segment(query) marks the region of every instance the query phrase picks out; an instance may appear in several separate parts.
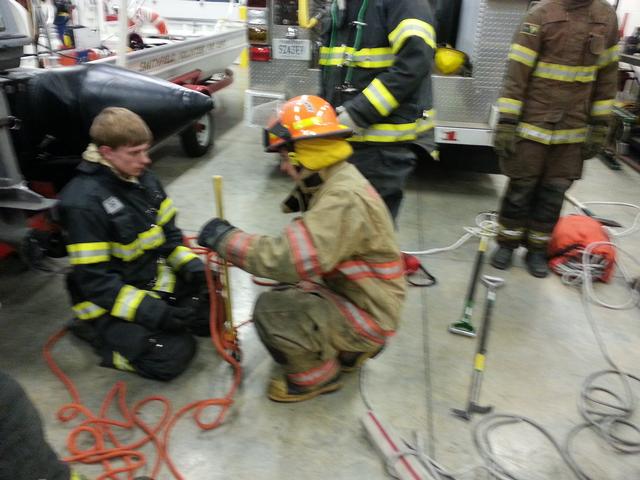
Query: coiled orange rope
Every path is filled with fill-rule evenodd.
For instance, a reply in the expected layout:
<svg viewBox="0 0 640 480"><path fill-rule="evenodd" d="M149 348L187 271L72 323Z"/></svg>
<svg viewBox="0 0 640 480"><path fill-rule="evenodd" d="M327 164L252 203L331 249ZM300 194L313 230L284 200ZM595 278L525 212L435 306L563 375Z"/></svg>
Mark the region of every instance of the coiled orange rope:
<svg viewBox="0 0 640 480"><path fill-rule="evenodd" d="M182 407L173 415L170 400L162 396L151 396L139 401L131 409L127 405L127 388L125 382L117 382L106 395L97 415L82 403L79 393L73 382L56 363L51 352L58 341L68 332L65 328L49 338L43 349L43 355L48 366L64 385L71 398L71 402L62 406L57 413L58 420L68 422L81 416L85 419L70 432L66 445L71 455L63 460L70 463L102 464L104 471L96 480L121 480L124 474L130 480L147 464L147 458L139 449L152 442L157 452L152 477L156 478L163 465L167 466L176 480L184 479L168 453L171 431L178 421L189 412L193 412L193 418L198 427L204 430L212 430L220 425L233 404L233 398L241 382L242 370L240 363L240 351L236 328L226 324L222 288L218 268L222 263L213 252L200 247L192 248L194 252L205 256L207 266L205 270L210 299L210 327L212 344L223 359L233 367L232 383L226 395L220 398L211 398L192 402ZM160 420L154 425L147 424L140 417L142 410L150 404L160 404L163 408ZM128 435L137 428L145 432L141 438L129 443L120 442L117 432L128 431ZM202 416L211 407L220 408L216 416L210 423L203 420ZM108 416L108 412L115 402L123 419L116 420ZM91 440L91 447L82 449L79 445L81 437L85 442L88 436ZM117 466L113 465L114 461L118 462Z"/></svg>

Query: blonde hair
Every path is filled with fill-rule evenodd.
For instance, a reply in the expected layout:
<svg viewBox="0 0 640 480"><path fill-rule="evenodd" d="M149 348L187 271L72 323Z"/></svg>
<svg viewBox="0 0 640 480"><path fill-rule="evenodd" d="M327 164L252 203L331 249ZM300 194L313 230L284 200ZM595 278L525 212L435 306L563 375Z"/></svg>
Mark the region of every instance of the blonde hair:
<svg viewBox="0 0 640 480"><path fill-rule="evenodd" d="M116 148L124 146L137 146L151 143L153 138L152 134L148 126L140 116L133 112L125 108L117 107L107 107L98 114L92 124L89 133L92 140L97 146L107 146L112 148Z"/></svg>

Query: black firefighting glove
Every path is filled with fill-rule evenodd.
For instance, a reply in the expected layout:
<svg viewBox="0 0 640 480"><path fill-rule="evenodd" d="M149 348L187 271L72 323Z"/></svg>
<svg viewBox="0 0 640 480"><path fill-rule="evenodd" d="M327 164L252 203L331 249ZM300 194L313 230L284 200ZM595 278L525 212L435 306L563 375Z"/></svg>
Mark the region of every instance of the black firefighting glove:
<svg viewBox="0 0 640 480"><path fill-rule="evenodd" d="M516 131L518 126L514 123L498 123L495 130L494 137L494 149L499 157L506 158L513 156L515 153L515 147L517 136Z"/></svg>
<svg viewBox="0 0 640 480"><path fill-rule="evenodd" d="M192 317L194 313L192 309L183 307L175 307L167 305L166 309L159 326L162 331L177 333L186 331L190 325Z"/></svg>
<svg viewBox="0 0 640 480"><path fill-rule="evenodd" d="M178 273L179 278L193 291L200 290L204 286L206 286L206 278L204 269L190 269L188 264L180 269ZM201 263L199 259L195 259L191 262L197 262Z"/></svg>
<svg viewBox="0 0 640 480"><path fill-rule="evenodd" d="M206 247L216 252L221 241L235 228L225 220L220 218L214 218L203 226L199 234L198 241L199 245Z"/></svg>
<svg viewBox="0 0 640 480"><path fill-rule="evenodd" d="M591 124L589 127L586 139L581 148L581 157L584 161L592 158L599 154L604 148L606 143L608 131L608 126L603 124Z"/></svg>

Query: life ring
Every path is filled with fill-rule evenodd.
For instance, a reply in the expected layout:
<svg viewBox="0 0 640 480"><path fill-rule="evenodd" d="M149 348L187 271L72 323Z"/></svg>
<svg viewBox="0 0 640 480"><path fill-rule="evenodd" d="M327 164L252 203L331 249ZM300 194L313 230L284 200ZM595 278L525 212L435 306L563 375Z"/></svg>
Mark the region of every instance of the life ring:
<svg viewBox="0 0 640 480"><path fill-rule="evenodd" d="M136 10L134 14L128 18L129 32L134 32L138 33L141 28L145 25L154 25L159 35L168 35L168 29L165 20L156 12L148 8L141 7Z"/></svg>

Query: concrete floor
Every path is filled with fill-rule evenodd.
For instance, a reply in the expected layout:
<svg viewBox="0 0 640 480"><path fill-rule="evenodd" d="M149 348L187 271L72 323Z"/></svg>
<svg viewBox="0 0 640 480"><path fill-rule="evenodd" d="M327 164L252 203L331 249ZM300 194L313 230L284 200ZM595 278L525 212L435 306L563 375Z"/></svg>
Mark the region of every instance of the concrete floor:
<svg viewBox="0 0 640 480"><path fill-rule="evenodd" d="M299 405L274 404L265 398L265 386L275 368L250 325L242 328L244 380L229 420L217 430L202 433L188 417L180 422L172 434L171 453L186 479L387 479L382 461L365 436L360 421L365 410L355 375L346 376L343 390ZM377 413L409 439L415 430L424 437L427 453L452 470L460 470L480 461L472 441L472 425L451 417L449 408L465 406L476 341L447 333L447 325L459 317L478 241L474 239L455 251L425 258L425 265L438 279L437 287L410 289L402 326L382 356L366 365L366 392ZM556 275L540 281L528 275L519 257L510 272L499 272L486 265L485 273L504 276L507 284L498 293L481 400L501 413L515 413L537 420L562 443L570 429L582 421L575 406L583 379L593 371L607 368L582 309L578 289L564 286ZM224 175L226 215L231 222L251 232L278 233L290 218L279 213L279 203L290 189L289 181L277 172L274 157L262 153L260 130L244 126L241 120L246 74L239 69L235 84L218 95L216 148L204 159L184 158L176 139L156 150L154 167L180 210L178 225L193 233L214 213L211 175ZM20 271L0 265L0 368L16 377L25 387L42 414L50 443L64 456L69 427L56 420L57 407L68 401L68 394L42 361L41 350L45 340L70 318L63 280L59 275ZM406 200L398 223L401 248L415 250L449 245L459 238L478 212L496 209L505 180L502 176L448 171L435 166L418 170L407 189ZM132 375L98 367L90 348L66 336L54 351L57 362L75 382L88 408L98 409L104 395L115 381L127 381L130 403L155 393L169 397L177 407L196 399L224 394L228 386L231 372L203 338L197 358L185 375L168 384L144 380ZM518 426L501 428L493 436L496 450L522 479L574 479L557 455L530 429ZM575 443L575 454L593 480L625 480L640 479L640 457L616 454L591 432L583 432ZM640 333L638 309L617 312L596 308L594 312L610 351L623 369L638 376ZM614 173L595 160L588 163L584 180L571 190L579 199L639 202L640 175L628 168ZM234 316L237 323L249 319L253 301L261 291L243 272L233 271ZM620 298L623 289L599 284L596 290L610 300ZM598 208L598 214L613 215L628 226L633 217L623 211ZM622 245L640 257L638 236L622 239ZM79 470L91 477L99 475L98 468L81 466ZM174 478L164 469L159 479ZM635 384L635 396L640 397L640 385ZM488 478L485 473L464 478Z"/></svg>

